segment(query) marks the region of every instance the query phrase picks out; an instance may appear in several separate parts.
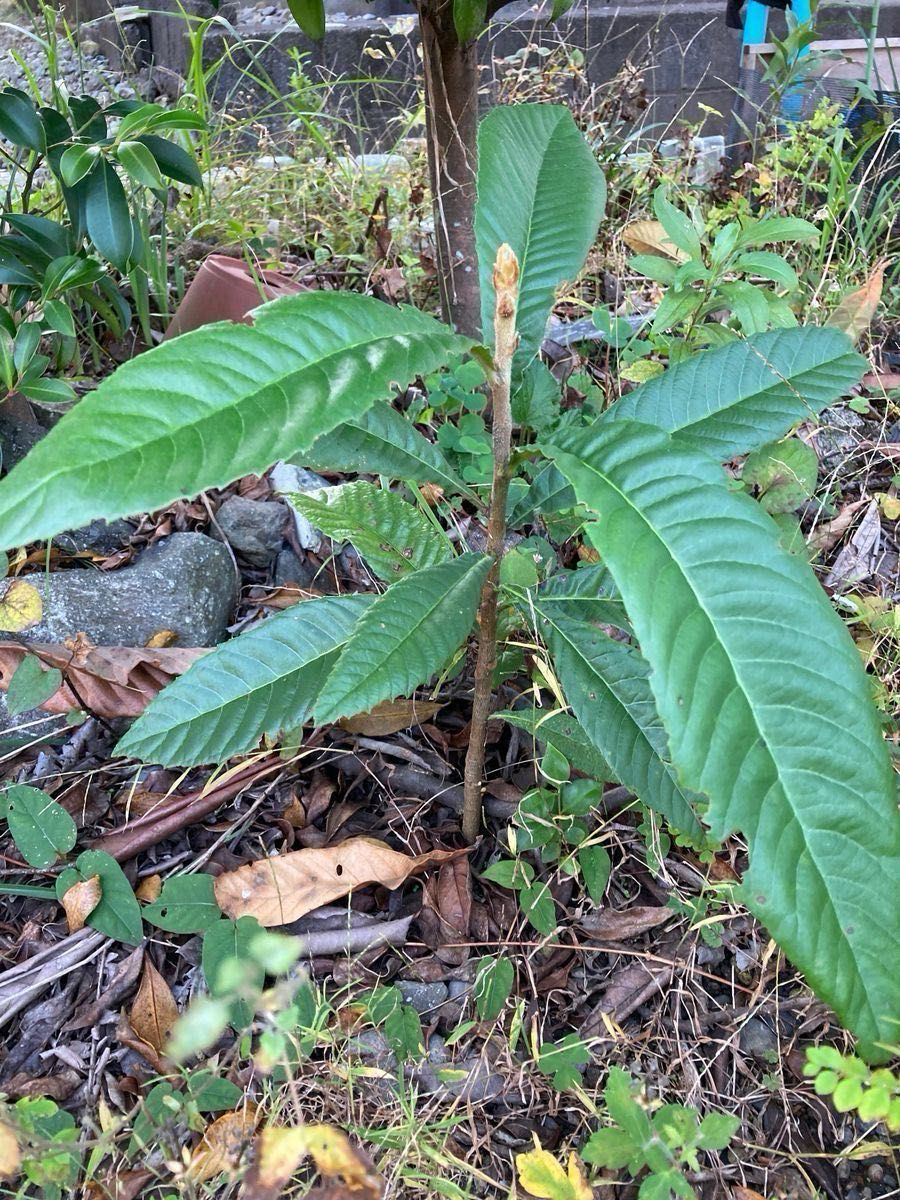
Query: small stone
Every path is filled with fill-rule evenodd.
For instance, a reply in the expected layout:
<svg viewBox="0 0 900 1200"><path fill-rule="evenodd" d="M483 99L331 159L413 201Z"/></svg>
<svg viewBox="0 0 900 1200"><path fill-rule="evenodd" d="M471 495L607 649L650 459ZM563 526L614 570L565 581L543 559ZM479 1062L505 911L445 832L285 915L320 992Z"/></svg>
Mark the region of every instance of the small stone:
<svg viewBox="0 0 900 1200"><path fill-rule="evenodd" d="M67 531L54 538L54 542L62 549L72 553L90 551L100 554L110 554L121 548L128 541L135 529L134 523L126 520L117 520L110 522L98 519L79 529Z"/></svg>
<svg viewBox="0 0 900 1200"><path fill-rule="evenodd" d="M742 1027L739 1036L739 1044L741 1051L745 1054L758 1059L770 1061L777 1057L779 1042L775 1031L765 1022L757 1018L750 1018Z"/></svg>
<svg viewBox="0 0 900 1200"><path fill-rule="evenodd" d="M275 587L309 588L315 576L315 572L309 564L295 554L293 550L280 550L275 562Z"/></svg>
<svg viewBox="0 0 900 1200"><path fill-rule="evenodd" d="M159 631L171 631L178 646L213 646L225 638L237 598L237 580L229 552L218 542L199 533L176 533L147 549L134 565L106 573L91 569L75 569L28 576L40 593L44 607L41 622L20 635L27 641L60 643L82 631L95 645L144 646Z"/></svg>
<svg viewBox="0 0 900 1200"><path fill-rule="evenodd" d="M5 405L0 408L0 465L6 473L27 455L36 443L46 434L47 430L36 421L24 420L7 412Z"/></svg>
<svg viewBox="0 0 900 1200"><path fill-rule="evenodd" d="M251 565L263 567L268 565L282 547L287 514L283 505L276 502L254 500L239 496L230 496L220 507L216 515L217 528L235 551L243 556Z"/></svg>
<svg viewBox="0 0 900 1200"><path fill-rule="evenodd" d="M397 986L403 997L404 1002L413 1008L421 1015L429 1013L436 1009L448 999L448 989L446 984L438 982L434 983L424 983L416 981L399 981Z"/></svg>
<svg viewBox="0 0 900 1200"><path fill-rule="evenodd" d="M424 1062L413 1074L421 1091L427 1094L440 1094L461 1099L465 1102L485 1102L496 1098L504 1092L505 1082L482 1057L476 1057L435 1067L429 1062ZM465 1072L465 1076L460 1078L455 1072ZM439 1072L449 1073L445 1079Z"/></svg>
<svg viewBox="0 0 900 1200"><path fill-rule="evenodd" d="M328 481L316 473L291 463L280 461L269 472L270 483L274 491L280 494L307 493L330 487ZM295 524L298 543L303 550L317 549L323 537L322 533L314 527L308 519L291 507L291 511Z"/></svg>
<svg viewBox="0 0 900 1200"><path fill-rule="evenodd" d="M441 1065L447 1062L448 1055L445 1041L441 1036L435 1033L429 1036L427 1046L428 1061L433 1065Z"/></svg>
<svg viewBox="0 0 900 1200"><path fill-rule="evenodd" d="M395 1071L397 1066L396 1056L390 1047L383 1033L377 1029L365 1029L350 1039L347 1044L348 1051L353 1055L362 1059L372 1061L381 1069L387 1071Z"/></svg>
<svg viewBox="0 0 900 1200"><path fill-rule="evenodd" d="M706 966L715 966L719 965L724 961L725 955L725 948L721 946L714 947L702 944L697 949L697 961L699 965Z"/></svg>
<svg viewBox="0 0 900 1200"><path fill-rule="evenodd" d="M822 416L820 425L815 429L814 436L815 447L820 458L820 476L836 470L852 455L858 446L864 431L865 423L861 415L846 407L833 406Z"/></svg>

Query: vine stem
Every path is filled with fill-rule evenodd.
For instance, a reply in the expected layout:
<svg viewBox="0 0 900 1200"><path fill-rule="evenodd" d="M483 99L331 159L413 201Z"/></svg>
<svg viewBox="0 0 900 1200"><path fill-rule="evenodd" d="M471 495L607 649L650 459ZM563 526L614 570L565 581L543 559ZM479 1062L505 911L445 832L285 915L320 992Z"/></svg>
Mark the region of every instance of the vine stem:
<svg viewBox="0 0 900 1200"><path fill-rule="evenodd" d="M493 700L493 675L496 661L498 588L500 563L504 552L507 498L510 478L510 456L512 421L510 398L512 363L517 342L516 323L519 277L519 265L513 250L505 243L498 248L493 271L493 284L495 296L494 323L494 361L491 383L493 475L487 527L487 553L494 559L481 591L478 615L479 637L475 670L471 725L464 770L463 835L470 844L476 839L481 829L483 780L487 727Z"/></svg>

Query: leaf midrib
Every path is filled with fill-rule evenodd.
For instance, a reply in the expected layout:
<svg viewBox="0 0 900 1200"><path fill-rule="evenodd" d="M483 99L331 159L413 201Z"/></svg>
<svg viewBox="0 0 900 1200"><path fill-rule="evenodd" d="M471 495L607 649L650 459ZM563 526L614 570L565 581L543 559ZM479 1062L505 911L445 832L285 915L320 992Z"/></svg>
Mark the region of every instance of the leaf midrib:
<svg viewBox="0 0 900 1200"><path fill-rule="evenodd" d="M163 735L175 728L180 728L188 724L200 721L214 713L218 713L233 705L244 702L268 689L278 685L291 676L303 671L343 648L353 635L356 622L344 638L328 649L316 654L288 672L271 679L267 682L250 688L239 695L223 701L217 708L209 708L198 710L196 715L188 718L180 718L165 726L159 726L156 732L146 734L137 740L137 750L144 743ZM130 733L121 739L119 746L124 746L129 754L134 752L129 745ZM360 605L360 616L369 606Z"/></svg>
<svg viewBox="0 0 900 1200"><path fill-rule="evenodd" d="M744 698L758 734L759 743L763 746L774 769L774 777L790 809L807 851L810 863L814 866L838 930L842 945L848 953L856 976L866 997L870 1013L877 1014L877 1009L870 993L865 973L859 965L852 945L845 935L842 922L821 867L808 837L804 823L800 818L789 789L783 778L769 741L762 728L731 654L719 634L718 626L701 600L693 583L680 560L643 513L629 497L608 475L600 472L594 464L578 458L579 463L595 474L610 487L639 519L676 567L698 606L708 621L719 645L723 649L734 679Z"/></svg>
<svg viewBox="0 0 900 1200"><path fill-rule="evenodd" d="M526 238L520 265L520 279L523 286L527 281L527 268L531 246L534 239L533 232L535 226L534 215L550 148L554 141L564 120L563 114L560 112L548 136L536 177L536 181L528 208L528 216L526 226ZM530 357L534 357L534 351L530 348L528 352Z"/></svg>
<svg viewBox="0 0 900 1200"><path fill-rule="evenodd" d="M675 773L673 764L666 761L658 752L641 726L633 716L629 708L621 698L606 677L598 673L592 662L585 657L579 649L567 636L564 631L544 610L539 609L558 633L590 669L594 677L598 679L621 707L633 727L638 733L642 743L648 748L651 759L656 759L663 768L678 793L683 799L689 811L693 813L693 807L685 793ZM702 827L694 813L697 834L702 834ZM598 753L608 758L607 752L594 745Z"/></svg>
<svg viewBox="0 0 900 1200"><path fill-rule="evenodd" d="M413 626L408 627L406 634L390 649L389 654L381 659L380 665L369 670L366 675L355 681L351 689L344 689L343 699L370 684L372 679L382 670L387 659L396 655L399 649L404 646L429 618L438 607L452 596L469 576L484 560L484 556L473 555L474 562L454 582L448 591L443 592L430 606ZM337 719L342 715L355 715L334 713L335 704L332 700L330 711L326 708L327 717L314 711L314 716L317 724L325 724ZM360 619L354 633L364 633L363 622L376 609L373 604ZM410 573L405 579L412 579L416 573ZM326 681L323 690L327 691L329 681ZM390 589L382 595L389 596ZM335 669L341 667L339 661ZM435 564L440 567L446 564Z"/></svg>
<svg viewBox="0 0 900 1200"><path fill-rule="evenodd" d="M170 442L186 430L199 430L211 421L221 420L223 413L238 410L262 391L271 387L283 387L285 382L310 368L325 370L334 359L359 350L386 343L394 344L409 339L428 339L431 332L423 330L381 335L344 345L319 358L311 359L283 374L270 377L262 384L256 382L252 392L244 393L227 405L208 412L197 420L172 426L155 438L135 446L127 447L114 454L102 454L98 451L92 459L79 461L77 472L70 466L60 466L43 475L20 497L20 501L60 479L64 479L75 473L89 472L99 465L114 464L138 455L142 456L159 446ZM294 449L284 446L281 451L287 455L310 449L311 443ZM103 414L115 418L127 419L130 414L120 409ZM329 429L318 429L315 437L331 432L344 422L339 420ZM87 429L97 415L93 413L84 418L82 411L82 423ZM274 339L282 349L285 343L279 339ZM96 445L96 440L90 437L88 445ZM210 482L204 487L215 487L218 483Z"/></svg>

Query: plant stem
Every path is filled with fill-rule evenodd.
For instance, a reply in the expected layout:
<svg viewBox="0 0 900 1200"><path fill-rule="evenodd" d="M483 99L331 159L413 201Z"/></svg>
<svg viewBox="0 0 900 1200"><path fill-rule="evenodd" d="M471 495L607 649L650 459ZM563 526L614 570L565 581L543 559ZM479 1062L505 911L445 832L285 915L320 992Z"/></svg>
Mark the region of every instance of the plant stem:
<svg viewBox="0 0 900 1200"><path fill-rule="evenodd" d="M512 425L510 398L512 362L517 342L516 329L519 265L511 248L504 243L498 250L493 271L495 299L494 332L494 369L491 383L493 476L487 528L487 552L494 560L481 592L478 617L479 638L474 680L474 690L469 742L464 771L463 835L470 844L479 835L482 817L482 785L487 727L493 701L493 676L496 660L498 583L506 533L506 510L510 473L510 452Z"/></svg>
<svg viewBox="0 0 900 1200"><path fill-rule="evenodd" d="M3 883L0 886L0 894L15 895L45 900L57 900L55 889L34 885Z"/></svg>
<svg viewBox="0 0 900 1200"><path fill-rule="evenodd" d="M418 9L423 66L428 160L434 212L435 236L442 315L458 332L480 339L481 320L479 278L475 249L474 218L475 214L479 70L476 40L461 44L456 31L451 0L419 0Z"/></svg>

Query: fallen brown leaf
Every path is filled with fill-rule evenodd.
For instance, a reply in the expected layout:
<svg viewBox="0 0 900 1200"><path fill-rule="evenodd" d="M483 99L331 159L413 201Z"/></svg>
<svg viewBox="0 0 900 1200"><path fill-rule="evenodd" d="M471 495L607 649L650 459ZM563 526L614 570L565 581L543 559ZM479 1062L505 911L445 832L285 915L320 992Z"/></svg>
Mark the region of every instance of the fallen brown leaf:
<svg viewBox="0 0 900 1200"><path fill-rule="evenodd" d="M40 707L49 713L66 713L74 707L86 707L95 715L109 718L138 716L154 696L176 676L182 673L200 656L208 652L205 648L176 648L108 647L77 645L70 646L51 643L33 643L27 646L9 641L0 641L0 689L6 690L16 668L27 653L36 654L44 666L54 667L62 671L65 683Z"/></svg>
<svg viewBox="0 0 900 1200"><path fill-rule="evenodd" d="M272 1127L263 1130L257 1140L256 1160L245 1182L241 1196L242 1200L276 1200L304 1158L311 1156L319 1172L327 1180L341 1179L345 1189L341 1194L351 1195L359 1200L376 1200L383 1195L384 1182L367 1156L351 1143L342 1131L330 1125L312 1125L292 1128Z"/></svg>
<svg viewBox="0 0 900 1200"><path fill-rule="evenodd" d="M74 1069L68 1068L55 1074L40 1076L32 1076L25 1072L18 1073L4 1082L4 1092L12 1099L27 1097L45 1097L60 1102L66 1100L83 1082L81 1077Z"/></svg>
<svg viewBox="0 0 900 1200"><path fill-rule="evenodd" d="M153 874L142 879L135 890L135 894L138 899L143 902L150 903L154 902L159 898L162 888L162 882L160 874Z"/></svg>
<svg viewBox="0 0 900 1200"><path fill-rule="evenodd" d="M863 498L852 502L844 506L834 518L817 526L808 537L807 545L818 552L825 552L834 547L851 525L854 517L860 508L866 505L867 501Z"/></svg>
<svg viewBox="0 0 900 1200"><path fill-rule="evenodd" d="M144 964L143 975L129 1017L130 1024L136 1035L159 1053L163 1053L173 1026L179 1015L175 1001L169 986L148 958Z"/></svg>
<svg viewBox="0 0 900 1200"><path fill-rule="evenodd" d="M900 373L892 372L878 373L880 372L873 372L863 376L862 386L869 390L873 390L877 389L885 391L900 388Z"/></svg>
<svg viewBox="0 0 900 1200"><path fill-rule="evenodd" d="M102 898L102 889L99 874L74 884L64 893L61 902L65 912L69 932L74 933L83 928L87 918L100 902Z"/></svg>
<svg viewBox="0 0 900 1200"><path fill-rule="evenodd" d="M765 1200L765 1197L757 1191L741 1186L736 1186L732 1189L731 1196L731 1200Z"/></svg>
<svg viewBox="0 0 900 1200"><path fill-rule="evenodd" d="M284 925L363 886L376 883L393 890L413 874L430 865L449 862L468 854L468 848L449 851L437 850L413 857L393 850L383 842L364 837L356 837L332 847L305 849L256 861L221 875L214 881L216 900L225 914L233 919L252 914L265 926Z"/></svg>
<svg viewBox="0 0 900 1200"><path fill-rule="evenodd" d="M88 1181L85 1185L81 1200L136 1200L143 1194L147 1184L156 1178L156 1172L144 1169L132 1171L117 1171L106 1175L102 1182Z"/></svg>
<svg viewBox="0 0 900 1200"><path fill-rule="evenodd" d="M589 913L579 919L579 926L593 937L606 941L624 941L667 922L675 915L672 909L664 906L634 906L623 910L605 909Z"/></svg>
<svg viewBox="0 0 900 1200"><path fill-rule="evenodd" d="M881 298L886 260L880 260L862 286L844 295L827 320L827 325L841 330L846 333L855 341L868 329L876 311Z"/></svg>
<svg viewBox="0 0 900 1200"><path fill-rule="evenodd" d="M882 538L881 520L877 501L873 499L869 503L861 520L849 541L841 550L834 562L828 575L825 580L826 587L840 589L865 581L874 571Z"/></svg>
<svg viewBox="0 0 900 1200"><path fill-rule="evenodd" d="M410 727L428 720L444 706L442 702L438 702L409 699L378 703L370 712L342 719L338 723L345 731L366 736L384 736Z"/></svg>
<svg viewBox="0 0 900 1200"><path fill-rule="evenodd" d="M185 1175L192 1183L201 1183L225 1172L233 1172L238 1166L258 1123L258 1107L249 1103L242 1109L224 1114L211 1123L205 1131L201 1140L193 1151Z"/></svg>
<svg viewBox="0 0 900 1200"><path fill-rule="evenodd" d="M433 507L439 503L443 498L444 494L444 489L439 485L432 483L424 483L419 487L419 491L423 499L429 506Z"/></svg>
<svg viewBox="0 0 900 1200"><path fill-rule="evenodd" d="M622 232L623 239L628 247L636 253L663 256L679 262L687 261L688 255L670 240L660 221L649 219L629 223Z"/></svg>
<svg viewBox="0 0 900 1200"><path fill-rule="evenodd" d="M18 1174L21 1158L16 1136L13 1130L9 1125L0 1122L0 1178L11 1178Z"/></svg>

